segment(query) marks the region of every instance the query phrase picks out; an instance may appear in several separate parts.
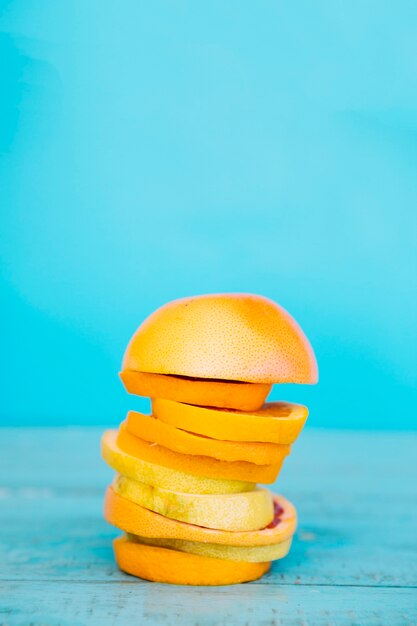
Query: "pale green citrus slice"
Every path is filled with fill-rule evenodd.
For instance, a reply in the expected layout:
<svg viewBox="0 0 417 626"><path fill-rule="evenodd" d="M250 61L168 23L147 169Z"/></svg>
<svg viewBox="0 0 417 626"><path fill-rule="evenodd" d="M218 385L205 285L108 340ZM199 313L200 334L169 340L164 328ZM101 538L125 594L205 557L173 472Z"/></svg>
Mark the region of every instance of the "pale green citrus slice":
<svg viewBox="0 0 417 626"><path fill-rule="evenodd" d="M280 543L260 546L232 546L206 543L177 539L167 539L139 537L134 535L128 535L129 541L136 541L143 544L166 548L197 555L227 560L241 562L259 563L281 559L287 555L291 546L292 538L286 540Z"/></svg>
<svg viewBox="0 0 417 626"><path fill-rule="evenodd" d="M170 518L207 528L232 531L245 531L258 530L267 526L271 523L274 517L274 509L272 495L267 489L261 488L246 492L227 494L196 494L176 492L149 485L132 479L122 475L117 475L113 482L113 490L120 495L145 508Z"/></svg>
<svg viewBox="0 0 417 626"><path fill-rule="evenodd" d="M208 494L238 493L254 490L255 483L229 479L217 479L198 476L152 463L123 452L117 444L117 430L108 430L103 435L101 445L102 456L106 463L119 473L147 484L178 492Z"/></svg>

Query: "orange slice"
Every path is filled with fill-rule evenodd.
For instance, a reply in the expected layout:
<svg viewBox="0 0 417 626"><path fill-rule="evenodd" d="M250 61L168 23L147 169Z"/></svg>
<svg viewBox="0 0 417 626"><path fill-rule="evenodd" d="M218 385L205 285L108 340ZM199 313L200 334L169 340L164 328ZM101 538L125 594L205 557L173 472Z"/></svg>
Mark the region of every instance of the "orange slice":
<svg viewBox="0 0 417 626"><path fill-rule="evenodd" d="M270 569L270 563L250 563L230 561L209 557L185 553L170 549L145 545L132 541L125 537L119 537L113 542L116 561L120 569L131 575L155 582L185 585L228 585L246 582L258 579Z"/></svg>
<svg viewBox="0 0 417 626"><path fill-rule="evenodd" d="M205 494L174 492L133 480L126 476L117 475L113 481L112 488L118 494L145 508L170 518L204 527L232 531L242 531L257 530L263 528L272 522L274 518L274 506L271 493L267 489L258 487L250 491L232 494ZM264 562L271 559L259 559ZM247 560L238 558L233 560Z"/></svg>
<svg viewBox="0 0 417 626"><path fill-rule="evenodd" d="M265 403L259 410L244 413L233 410L224 410L205 407L199 407L163 399L153 399L152 404L152 411L155 416L169 425L216 439L249 442L272 442L278 444L289 444L293 443L301 431L308 417L308 410L305 406L284 402Z"/></svg>
<svg viewBox="0 0 417 626"><path fill-rule="evenodd" d="M127 369L119 373L122 381L128 393L154 398L161 398L198 405L237 409L245 411L256 410L262 406L272 387L270 384L207 380L141 372Z"/></svg>
<svg viewBox="0 0 417 626"><path fill-rule="evenodd" d="M139 536L153 538L170 538L191 541L234 546L258 546L275 544L285 541L293 536L296 528L296 512L294 506L287 500L280 496L274 495L275 516L273 522L267 527L261 530L247 531L229 531L210 529L168 518L147 509L117 494L110 486L106 493L104 507L104 516L107 522L129 533Z"/></svg>
<svg viewBox="0 0 417 626"><path fill-rule="evenodd" d="M240 546L229 546L175 539L163 539L140 537L129 534L129 539L143 544L156 546L173 549L178 551L232 561L249 562L253 563L268 562L281 559L287 556L291 546L292 540L291 538L279 543L265 546L252 546L248 547Z"/></svg>
<svg viewBox="0 0 417 626"><path fill-rule="evenodd" d="M117 443L118 431L114 430L108 430L103 435L101 443L101 450L104 461L117 472L134 480L142 482L150 486L187 494L226 494L247 492L255 489L255 483L236 480L227 480L193 475L187 472L176 470L138 458L121 450Z"/></svg>
<svg viewBox="0 0 417 626"><path fill-rule="evenodd" d="M131 434L150 442L155 442L173 451L185 454L209 456L219 460L230 461L245 461L261 465L273 464L282 460L289 452L289 446L269 443L261 443L222 441L203 436L197 435L175 427L153 416L143 414L138 412L130 411L127 416L126 427Z"/></svg>
<svg viewBox="0 0 417 626"><path fill-rule="evenodd" d="M255 483L259 482L268 484L274 482L283 464L284 455L278 463L269 465L258 465L244 461L222 461L206 456L180 454L155 443L150 443L132 435L128 431L124 423L122 423L118 434L117 443L120 449L126 453L152 463L199 476L245 481Z"/></svg>

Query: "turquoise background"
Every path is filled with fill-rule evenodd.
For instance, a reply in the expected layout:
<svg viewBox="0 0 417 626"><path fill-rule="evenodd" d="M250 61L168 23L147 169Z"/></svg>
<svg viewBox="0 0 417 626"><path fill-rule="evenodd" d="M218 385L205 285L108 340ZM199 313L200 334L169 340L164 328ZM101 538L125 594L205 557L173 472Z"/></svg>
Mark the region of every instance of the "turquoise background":
<svg viewBox="0 0 417 626"><path fill-rule="evenodd" d="M133 330L154 308L173 298L206 292L239 291L258 292L277 300L294 315L310 338L320 363L321 382L317 387L276 387L273 397L307 402L311 408L310 425L355 428L415 428L416 385L417 103L417 3L413 1L229 2L66 0L1 1L1 64L0 135L2 266L2 424L99 424L120 422L129 406L145 407L143 401L126 396L117 377L123 350Z"/></svg>

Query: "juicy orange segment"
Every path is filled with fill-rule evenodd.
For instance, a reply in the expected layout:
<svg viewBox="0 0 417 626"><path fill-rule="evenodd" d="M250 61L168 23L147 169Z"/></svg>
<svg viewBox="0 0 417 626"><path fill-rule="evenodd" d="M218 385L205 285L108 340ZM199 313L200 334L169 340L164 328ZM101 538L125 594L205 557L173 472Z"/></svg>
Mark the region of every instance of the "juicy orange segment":
<svg viewBox="0 0 417 626"><path fill-rule="evenodd" d="M124 452L148 462L193 474L207 477L237 480L251 482L270 483L274 482L281 468L285 455L277 463L269 465L258 465L244 461L236 461L230 462L218 460L207 456L189 455L179 453L154 443L150 443L132 435L128 431L122 422L116 443Z"/></svg>
<svg viewBox="0 0 417 626"><path fill-rule="evenodd" d="M270 569L270 563L251 563L228 561L221 559L191 554L170 549L140 544L125 537L119 537L113 542L116 561L120 569L132 575L154 582L188 585L226 585L246 582L258 579Z"/></svg>
<svg viewBox="0 0 417 626"><path fill-rule="evenodd" d="M230 461L245 461L261 465L277 463L289 453L289 446L269 443L260 443L223 441L187 432L169 424L152 416L130 411L127 416L126 427L131 434L150 442L155 442L173 451L185 454L209 456L219 460Z"/></svg>
<svg viewBox="0 0 417 626"><path fill-rule="evenodd" d="M287 500L280 496L274 495L275 519L269 526L261 530L247 531L230 531L210 529L180 521L171 519L149 510L117 494L110 486L106 493L104 507L104 516L107 522L129 533L139 536L154 538L170 538L191 541L234 546L258 546L275 544L285 541L293 536L296 528L296 512L294 506Z"/></svg>
<svg viewBox="0 0 417 626"><path fill-rule="evenodd" d="M244 411L256 410L262 406L273 385L260 383L250 383L184 378L176 376L148 373L125 369L119 375L126 389L129 393L152 398L159 398L198 405L238 409Z"/></svg>
<svg viewBox="0 0 417 626"><path fill-rule="evenodd" d="M228 409L224 410L206 407L202 407L161 399L152 399L152 413L166 424L188 431L216 439L248 442L272 442L278 444L289 444L293 443L301 431L308 417L308 410L306 406L284 402L265 403L260 409L244 413L239 411Z"/></svg>

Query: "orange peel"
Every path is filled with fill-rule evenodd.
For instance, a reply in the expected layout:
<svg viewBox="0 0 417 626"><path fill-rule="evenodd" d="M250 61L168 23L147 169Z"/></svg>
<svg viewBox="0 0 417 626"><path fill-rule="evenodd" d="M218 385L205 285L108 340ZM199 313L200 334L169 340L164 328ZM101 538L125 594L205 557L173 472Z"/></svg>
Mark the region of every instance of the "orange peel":
<svg viewBox="0 0 417 626"><path fill-rule="evenodd" d="M153 398L159 398L198 405L238 409L244 411L255 410L262 406L271 389L272 384L254 383L248 383L236 381L218 381L193 378L186 378L177 376L142 372L129 369L124 369L119 375L128 393Z"/></svg>
<svg viewBox="0 0 417 626"><path fill-rule="evenodd" d="M149 442L154 442L171 450L184 454L209 456L219 460L228 461L245 461L261 465L274 464L284 459L289 453L289 446L270 443L237 442L220 440L198 435L176 427L152 416L133 411L129 411L126 421L126 428L133 435Z"/></svg>
<svg viewBox="0 0 417 626"><path fill-rule="evenodd" d="M250 531L230 531L210 529L195 525L171 519L146 509L139 505L117 494L110 486L105 494L104 515L107 522L126 532L139 536L151 538L169 538L200 542L233 546L258 546L275 544L285 541L293 536L296 528L297 520L295 508L290 502L281 496L273 495L275 510L275 517L273 522L265 529Z"/></svg>
<svg viewBox="0 0 417 626"><path fill-rule="evenodd" d="M126 537L118 537L113 543L116 561L120 569L129 574L154 582L188 585L228 585L246 582L258 579L268 571L271 563L250 563L229 561L220 559L181 552L175 550L141 544Z"/></svg>
<svg viewBox="0 0 417 626"><path fill-rule="evenodd" d="M220 409L195 406L163 399L152 399L152 413L159 419L171 426L219 440L229 440L245 442L266 442L278 444L289 444L293 443L301 431L308 417L308 409L302 405L284 402L265 403L260 409L248 412L243 412L227 409Z"/></svg>
<svg viewBox="0 0 417 626"><path fill-rule="evenodd" d="M122 422L117 439L117 443L121 450L142 460L199 476L222 479L240 480L255 483L259 482L268 484L274 482L282 466L284 457L280 459L278 463L267 465L258 465L244 461L235 461L231 462L218 460L207 456L181 454L168 449L155 443L150 443L130 434Z"/></svg>
<svg viewBox="0 0 417 626"><path fill-rule="evenodd" d="M245 381L255 383L282 383L286 382L308 384L316 383L318 376L317 363L310 343L298 324L284 308L267 298L251 294L224 293L203 295L175 300L159 308L144 321L131 338L123 359L123 368L137 371L215 379Z"/></svg>

